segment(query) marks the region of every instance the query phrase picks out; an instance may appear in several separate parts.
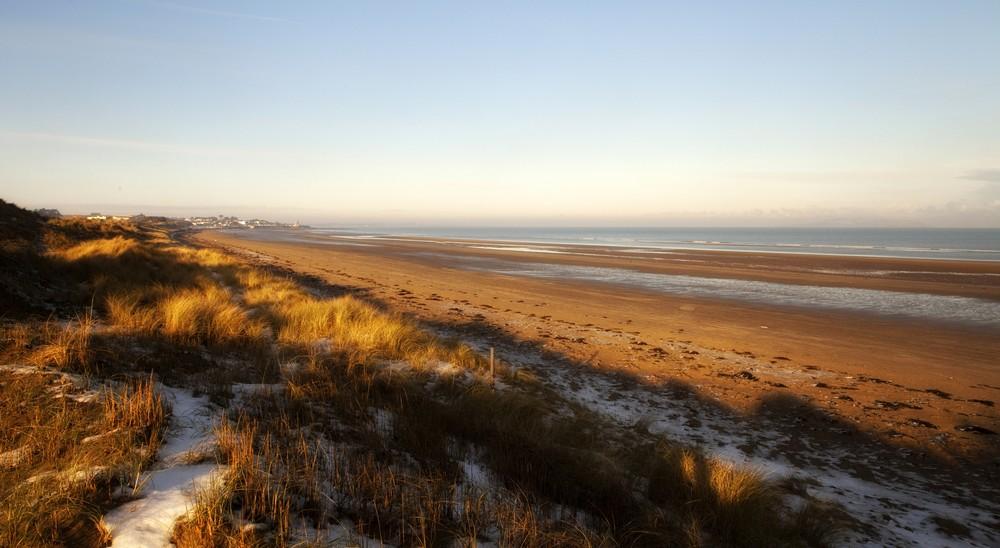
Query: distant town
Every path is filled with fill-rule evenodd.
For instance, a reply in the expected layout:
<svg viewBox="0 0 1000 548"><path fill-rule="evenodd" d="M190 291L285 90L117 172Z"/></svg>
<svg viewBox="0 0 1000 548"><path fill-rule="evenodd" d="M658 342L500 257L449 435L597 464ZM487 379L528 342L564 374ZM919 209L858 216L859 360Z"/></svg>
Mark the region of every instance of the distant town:
<svg viewBox="0 0 1000 548"><path fill-rule="evenodd" d="M143 214L122 216L118 215L109 215L96 212L87 215L83 215L86 219L94 221L133 221L156 220L171 221L174 226L204 229L246 229L269 228L309 228L298 223L284 223L257 218L249 219L243 219L233 216L220 215L216 216L202 216L181 218L160 216L148 216ZM45 218L58 218L63 216L57 209L35 209L35 213ZM73 217L81 217L78 215L69 215Z"/></svg>

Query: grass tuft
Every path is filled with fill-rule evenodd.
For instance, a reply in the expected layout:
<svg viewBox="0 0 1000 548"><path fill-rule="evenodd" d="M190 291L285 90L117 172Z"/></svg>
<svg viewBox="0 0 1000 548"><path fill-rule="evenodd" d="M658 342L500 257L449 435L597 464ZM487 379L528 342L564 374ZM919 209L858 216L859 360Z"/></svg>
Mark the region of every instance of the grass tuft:
<svg viewBox="0 0 1000 548"><path fill-rule="evenodd" d="M66 322L48 321L42 325L40 336L43 342L29 354L27 359L29 363L43 367L50 366L65 370L70 370L86 373L94 372L94 353L91 345L92 337L96 322L92 312L88 310L85 314L80 315L74 320Z"/></svg>
<svg viewBox="0 0 1000 548"><path fill-rule="evenodd" d="M183 290L170 294L157 305L162 318L162 330L168 336L181 342L190 343L220 344L233 343L254 344L262 341L265 327L263 322L250 318L246 310L233 301L232 296L222 288L210 287L203 289Z"/></svg>
<svg viewBox="0 0 1000 548"><path fill-rule="evenodd" d="M162 325L162 319L155 308L143 302L142 296L136 292L109 295L105 300L105 308L107 320L113 325L130 333L147 334L156 332Z"/></svg>

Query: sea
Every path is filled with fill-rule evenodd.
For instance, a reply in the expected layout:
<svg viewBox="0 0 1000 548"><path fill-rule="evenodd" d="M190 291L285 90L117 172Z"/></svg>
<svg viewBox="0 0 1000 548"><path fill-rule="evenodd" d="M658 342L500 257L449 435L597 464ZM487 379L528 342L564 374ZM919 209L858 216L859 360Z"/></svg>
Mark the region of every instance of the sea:
<svg viewBox="0 0 1000 548"><path fill-rule="evenodd" d="M890 228L697 228L675 227L649 228L586 227L357 227L329 229L336 232L375 235L449 238L543 244L566 244L612 246L641 249L669 249L796 253L834 255L989 261L1000 261L1000 229Z"/></svg>

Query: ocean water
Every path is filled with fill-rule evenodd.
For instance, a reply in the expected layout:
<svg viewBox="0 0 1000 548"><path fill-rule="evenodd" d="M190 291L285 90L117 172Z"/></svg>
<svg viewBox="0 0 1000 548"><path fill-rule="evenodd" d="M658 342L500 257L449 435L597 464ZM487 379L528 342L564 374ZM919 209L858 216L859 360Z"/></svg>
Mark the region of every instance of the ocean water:
<svg viewBox="0 0 1000 548"><path fill-rule="evenodd" d="M342 233L450 238L544 244L574 244L612 246L640 249L673 249L795 253L912 258L1000 261L1000 229L848 228L618 228L569 227L549 228L516 227L381 227L377 228L327 229Z"/></svg>

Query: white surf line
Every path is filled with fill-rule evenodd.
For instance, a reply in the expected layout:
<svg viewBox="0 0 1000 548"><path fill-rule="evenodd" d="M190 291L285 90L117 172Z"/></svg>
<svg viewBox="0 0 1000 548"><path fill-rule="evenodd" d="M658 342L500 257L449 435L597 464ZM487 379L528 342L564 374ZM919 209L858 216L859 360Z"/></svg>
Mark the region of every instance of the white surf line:
<svg viewBox="0 0 1000 548"><path fill-rule="evenodd" d="M158 452L158 460L153 469L145 474L140 483L139 498L112 510L103 519L112 536L112 547L169 547L175 522L193 506L194 491L220 474L225 468L214 463L185 464L211 448L215 441L212 432L214 414L207 397L194 397L190 391L166 387L159 387L172 405L173 411L168 436Z"/></svg>
<svg viewBox="0 0 1000 548"><path fill-rule="evenodd" d="M467 247L475 249L506 251L532 253L566 254L570 254L570 253L560 250L548 248L541 248L518 246L491 246L473 245Z"/></svg>

